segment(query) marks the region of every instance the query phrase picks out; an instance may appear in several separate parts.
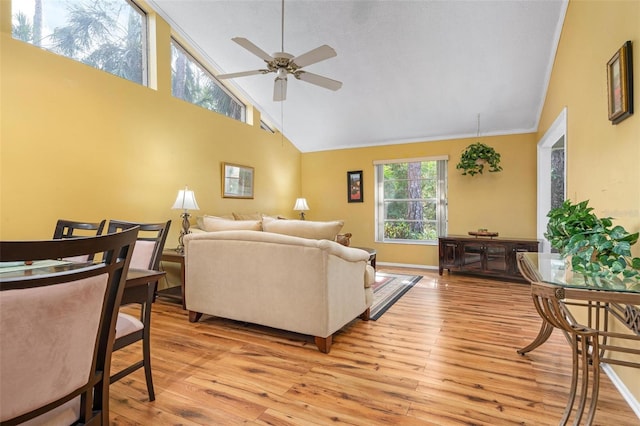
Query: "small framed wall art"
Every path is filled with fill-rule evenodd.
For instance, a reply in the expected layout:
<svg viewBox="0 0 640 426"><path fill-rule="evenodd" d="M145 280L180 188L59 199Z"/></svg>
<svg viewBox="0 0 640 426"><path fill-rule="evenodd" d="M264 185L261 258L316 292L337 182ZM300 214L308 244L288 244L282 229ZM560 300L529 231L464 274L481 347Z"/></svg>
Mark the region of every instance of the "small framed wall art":
<svg viewBox="0 0 640 426"><path fill-rule="evenodd" d="M607 63L608 109L608 118L614 125L619 123L633 114L633 76L632 53L632 46L631 41L627 41L613 56Z"/></svg>
<svg viewBox="0 0 640 426"><path fill-rule="evenodd" d="M251 167L228 163L222 163L222 193L224 198L239 198L254 199L254 168Z"/></svg>
<svg viewBox="0 0 640 426"><path fill-rule="evenodd" d="M356 202L363 202L363 187L362 176L363 172L361 171L347 171L347 185L348 201L349 203Z"/></svg>

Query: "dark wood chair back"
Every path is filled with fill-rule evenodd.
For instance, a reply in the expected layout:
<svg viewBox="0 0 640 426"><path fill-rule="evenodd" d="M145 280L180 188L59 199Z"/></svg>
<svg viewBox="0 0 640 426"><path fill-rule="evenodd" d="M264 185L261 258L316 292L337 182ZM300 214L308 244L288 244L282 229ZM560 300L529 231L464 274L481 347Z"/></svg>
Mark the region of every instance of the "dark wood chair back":
<svg viewBox="0 0 640 426"><path fill-rule="evenodd" d="M43 241L0 241L0 261L4 270L0 274L0 381L0 422L4 425L16 425L35 418L37 423L62 424L109 424L109 380L116 319L138 230L133 228L125 232L101 236ZM96 262L72 263L51 266L52 259L92 255L100 260ZM6 262L22 263L18 270L11 270Z"/></svg>
<svg viewBox="0 0 640 426"><path fill-rule="evenodd" d="M92 236L101 235L107 220L103 220L99 222L82 222L63 219L58 219L54 232L53 239L77 238L84 236Z"/></svg>
<svg viewBox="0 0 640 426"><path fill-rule="evenodd" d="M114 352L142 340L142 359L134 363L130 363L125 367L113 372L111 376L111 384L139 369L144 368L149 401L154 401L155 397L151 369L150 342L151 308L154 301L157 288L157 282L151 282L144 286L128 289L122 300L122 305L135 305L138 309L136 316L126 313L121 310L118 314L116 329L116 339L114 345ZM110 220L108 228L109 234L135 227L140 228L130 267L146 269L159 270L161 257L171 222L170 220L165 223L139 223Z"/></svg>
<svg viewBox="0 0 640 426"><path fill-rule="evenodd" d="M139 227L138 242L138 248L134 250L133 258L131 267L142 269L159 270L160 262L164 247L171 224L171 220L161 223L140 223L115 220L110 220L107 232L112 233L117 232L135 227Z"/></svg>
<svg viewBox="0 0 640 426"><path fill-rule="evenodd" d="M65 239L101 235L104 229L106 222L104 219L99 222L83 222L63 219L59 219L56 224L53 236L53 239ZM90 255L86 257L79 257L69 260L82 261L92 261L94 256Z"/></svg>

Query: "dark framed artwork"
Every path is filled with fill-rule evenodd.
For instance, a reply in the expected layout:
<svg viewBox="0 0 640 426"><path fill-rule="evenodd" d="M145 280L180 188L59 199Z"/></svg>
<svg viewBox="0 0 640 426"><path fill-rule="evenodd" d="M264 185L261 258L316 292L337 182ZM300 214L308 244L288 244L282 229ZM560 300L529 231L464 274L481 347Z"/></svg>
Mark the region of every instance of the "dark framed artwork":
<svg viewBox="0 0 640 426"><path fill-rule="evenodd" d="M348 202L363 202L363 185L362 176L363 172L361 171L347 171L347 184Z"/></svg>
<svg viewBox="0 0 640 426"><path fill-rule="evenodd" d="M608 110L608 117L612 124L617 124L633 114L633 76L632 53L632 46L631 41L627 41L613 56L607 63Z"/></svg>
<svg viewBox="0 0 640 426"><path fill-rule="evenodd" d="M223 163L222 168L222 189L224 198L245 198L250 199L254 198L254 168L251 167L228 163Z"/></svg>

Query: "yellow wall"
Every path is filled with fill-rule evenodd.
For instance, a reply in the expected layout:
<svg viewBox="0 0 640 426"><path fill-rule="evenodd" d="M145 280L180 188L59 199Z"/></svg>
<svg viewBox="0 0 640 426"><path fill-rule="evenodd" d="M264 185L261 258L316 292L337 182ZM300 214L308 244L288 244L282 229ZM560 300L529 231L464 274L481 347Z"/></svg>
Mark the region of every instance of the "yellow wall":
<svg viewBox="0 0 640 426"><path fill-rule="evenodd" d="M254 125L239 122L172 97L170 91L169 25L160 18L155 19L155 33L151 35L159 47L158 67L156 90L133 83L11 38L9 2L3 1L1 10L0 185L0 238L5 239L51 238L57 218L82 220L117 219L137 221L173 221L167 246L175 246L180 225L179 211L170 210L178 191L187 184L195 191L201 214L248 213L257 211L293 215L292 206L300 191L300 152L278 133L274 135L259 128L259 112L250 110L254 117ZM225 199L221 197L220 164L225 161L255 167L255 200Z"/></svg>
<svg viewBox="0 0 640 426"><path fill-rule="evenodd" d="M568 161L567 194L574 201L589 200L597 215L615 217L614 223L624 226L629 232L638 232L640 228L640 105L640 8L640 1L596 1L572 0L569 5L539 128L538 139L542 136L565 105L568 111L567 152ZM635 85L634 101L636 113L617 125L612 125L608 120L606 63L627 39L633 42L634 79ZM640 370L614 366L615 371L640 402ZM640 255L640 244L633 247L635 257Z"/></svg>
<svg viewBox="0 0 640 426"><path fill-rule="evenodd" d="M473 177L460 175L455 166L462 150L477 138L300 154L287 140L259 129L259 112L254 112L254 125L244 124L170 97L168 42L170 33L167 23L151 14L156 23L151 37L162 53L155 62L159 68L152 75L153 89L140 86L10 38L10 2L1 0L0 13L0 239L49 238L57 218L92 220L111 218L140 221L174 220L168 246L175 245L179 228L179 213L170 209L178 189L187 184L195 190L202 213L261 212L295 215L291 208L296 197L306 196L312 209L307 213L310 220L345 219L344 231L353 233L353 245L377 247L379 262L437 266L437 249L432 246L374 243L373 161L449 154L449 234L462 234L481 227L497 231L503 236L535 238L536 144L564 106L568 106L568 195L573 200L590 199L598 214L616 216L616 222L633 232L640 230L640 112L614 127L607 121L606 62L626 39L634 42L635 109L639 108L640 1L574 1L570 2L538 133L534 134L479 138L501 153L504 172ZM256 167L255 200L221 199L220 164L223 160ZM346 171L364 170L364 203L346 203ZM619 368L618 373L640 401L640 375L637 370Z"/></svg>
<svg viewBox="0 0 640 426"><path fill-rule="evenodd" d="M640 134L640 62L638 54L640 50L640 1L572 1L569 5L544 109L542 114L538 137L542 136L565 105L568 110L567 155L567 197L575 201L590 200L590 205L595 208L596 214L615 217L615 223L622 225L629 231L637 232L640 228ZM617 125L612 125L608 120L607 86L606 63L627 39L632 41L634 53L634 78L636 85L634 100L636 113ZM634 246L635 254L640 256L640 247Z"/></svg>
<svg viewBox="0 0 640 426"><path fill-rule="evenodd" d="M311 205L307 217L312 220L334 218L345 219L343 231L353 233L352 245L376 247L378 262L399 263L435 267L438 263L438 247L430 245L375 243L374 161L444 155L449 155L448 180L449 219L448 226L449 234L467 235L467 232L483 228L499 232L501 236L536 238L536 139L534 134L514 135L451 140L307 153L302 154L302 193ZM471 176L464 176L455 168L463 149L479 140L495 148L501 155L502 172ZM355 170L363 170L363 203L347 203L346 172Z"/></svg>

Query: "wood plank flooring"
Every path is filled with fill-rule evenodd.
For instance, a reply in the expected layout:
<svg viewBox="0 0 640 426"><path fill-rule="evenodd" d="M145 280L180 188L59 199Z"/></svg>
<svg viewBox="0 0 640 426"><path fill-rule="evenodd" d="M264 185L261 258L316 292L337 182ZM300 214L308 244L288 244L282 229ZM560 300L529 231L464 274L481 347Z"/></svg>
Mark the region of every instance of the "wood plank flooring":
<svg viewBox="0 0 640 426"><path fill-rule="evenodd" d="M380 267L379 271L423 275L423 279L377 321L355 320L334 336L331 352L323 355L316 348L311 337L207 316L197 324L188 323L186 312L177 304L160 299L154 304L152 318L152 365L156 395L155 402L148 402L143 371L139 370L111 386L110 418L113 425L496 425L557 425L562 415L570 381L570 351L562 335L557 330L546 344L523 357L515 352L536 337L540 322L531 302L528 285L453 275L437 276L438 272ZM603 373L595 425L640 425L640 421ZM135 347L114 353L113 365L118 367L138 356L139 348Z"/></svg>

